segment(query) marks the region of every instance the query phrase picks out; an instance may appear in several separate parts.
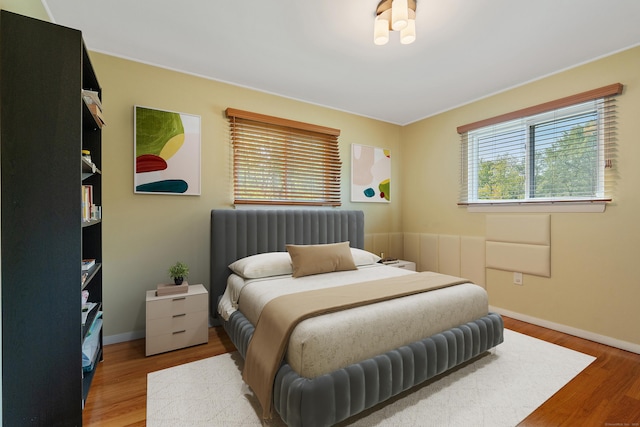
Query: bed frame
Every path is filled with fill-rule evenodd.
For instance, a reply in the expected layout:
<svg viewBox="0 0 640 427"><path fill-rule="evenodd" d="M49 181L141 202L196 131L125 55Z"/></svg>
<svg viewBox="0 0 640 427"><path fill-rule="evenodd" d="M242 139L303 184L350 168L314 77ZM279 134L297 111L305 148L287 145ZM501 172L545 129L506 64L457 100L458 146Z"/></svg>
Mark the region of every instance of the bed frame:
<svg viewBox="0 0 640 427"><path fill-rule="evenodd" d="M503 342L503 321L499 314L489 313L488 315L380 355L313 379L301 377L284 362L276 377L274 387L274 408L288 426L324 426L333 425L470 360ZM222 324L241 355L245 357L254 326L238 311L234 312L227 323L216 314L218 301L224 291L230 271L228 265L240 258L266 252L286 251L285 244L319 244L349 241L352 247L364 249L364 212L351 210L320 209L316 210L211 210L211 266L210 309L212 325Z"/></svg>

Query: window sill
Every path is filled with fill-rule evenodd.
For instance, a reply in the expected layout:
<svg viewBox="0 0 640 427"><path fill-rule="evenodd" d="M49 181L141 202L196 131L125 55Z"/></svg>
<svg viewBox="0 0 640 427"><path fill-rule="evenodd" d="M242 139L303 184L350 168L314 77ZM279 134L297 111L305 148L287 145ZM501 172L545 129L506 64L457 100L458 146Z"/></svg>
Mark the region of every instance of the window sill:
<svg viewBox="0 0 640 427"><path fill-rule="evenodd" d="M460 206L466 206L468 212L480 213L484 212L516 213L554 213L558 212L575 213L601 213L605 212L607 201L590 201L588 202L559 202L551 203L539 202L529 203L525 202L519 203L488 203L484 204L480 203L463 205Z"/></svg>

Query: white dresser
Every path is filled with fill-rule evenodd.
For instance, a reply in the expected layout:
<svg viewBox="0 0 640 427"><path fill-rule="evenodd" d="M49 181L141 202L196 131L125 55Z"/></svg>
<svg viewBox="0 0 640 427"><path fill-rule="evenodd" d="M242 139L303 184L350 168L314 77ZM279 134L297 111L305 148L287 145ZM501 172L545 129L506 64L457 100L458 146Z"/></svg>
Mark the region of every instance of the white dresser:
<svg viewBox="0 0 640 427"><path fill-rule="evenodd" d="M197 285L190 285L187 293L162 296L156 296L156 290L147 291L146 296L146 356L208 342L208 293L202 284Z"/></svg>

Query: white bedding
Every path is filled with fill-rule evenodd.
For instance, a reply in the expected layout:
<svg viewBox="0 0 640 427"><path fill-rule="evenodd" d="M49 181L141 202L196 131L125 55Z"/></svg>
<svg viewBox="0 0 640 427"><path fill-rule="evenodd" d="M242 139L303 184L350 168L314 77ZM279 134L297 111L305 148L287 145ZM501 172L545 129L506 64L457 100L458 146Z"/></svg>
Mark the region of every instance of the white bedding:
<svg viewBox="0 0 640 427"><path fill-rule="evenodd" d="M312 378L391 350L488 314L488 299L485 290L478 286L468 283L392 300L315 317L303 321L293 330L287 351L286 359L293 369L302 376ZM261 279L245 280L233 274L229 278L227 288L219 304L219 312L223 318L228 319L232 312L238 309L255 325L263 306L271 299L284 294L403 275L413 272L379 264L362 266L355 270L313 275L294 279L289 275Z"/></svg>
<svg viewBox="0 0 640 427"><path fill-rule="evenodd" d="M256 324L262 308L268 301L278 296L302 291L332 287L382 278L399 276L413 273L412 271L375 264L371 264L358 267L358 270L343 271L299 277L294 279L291 274L275 276L257 279L245 279L235 274L231 274L227 281L227 286L219 304L218 312L226 321L232 313L238 309L240 294L244 292L242 303L242 312L252 324Z"/></svg>

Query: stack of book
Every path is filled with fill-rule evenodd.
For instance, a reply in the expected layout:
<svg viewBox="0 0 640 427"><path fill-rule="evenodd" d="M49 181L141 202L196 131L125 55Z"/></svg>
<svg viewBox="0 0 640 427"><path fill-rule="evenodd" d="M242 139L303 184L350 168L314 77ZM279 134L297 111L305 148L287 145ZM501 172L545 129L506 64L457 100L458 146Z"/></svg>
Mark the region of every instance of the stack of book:
<svg viewBox="0 0 640 427"><path fill-rule="evenodd" d="M187 281L183 281L182 285L168 284L161 284L157 285L156 296L161 296L179 294L188 292L188 285Z"/></svg>

